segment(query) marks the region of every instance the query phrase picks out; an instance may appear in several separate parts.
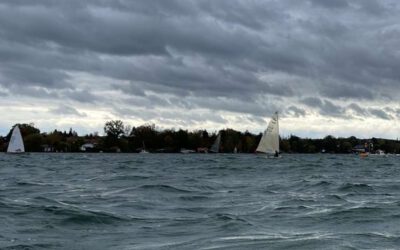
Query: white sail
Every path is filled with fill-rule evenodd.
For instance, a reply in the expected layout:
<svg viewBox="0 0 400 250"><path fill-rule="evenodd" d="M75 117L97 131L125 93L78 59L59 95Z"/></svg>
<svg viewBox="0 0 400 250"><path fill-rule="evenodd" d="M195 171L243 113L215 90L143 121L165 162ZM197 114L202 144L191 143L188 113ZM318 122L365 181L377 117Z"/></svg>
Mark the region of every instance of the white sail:
<svg viewBox="0 0 400 250"><path fill-rule="evenodd" d="M24 144L23 141L20 130L18 126L15 126L12 132L7 151L9 153L21 153L25 152Z"/></svg>
<svg viewBox="0 0 400 250"><path fill-rule="evenodd" d="M211 147L209 151L214 153L218 153L219 151L221 139L221 134L219 133L215 141Z"/></svg>
<svg viewBox="0 0 400 250"><path fill-rule="evenodd" d="M141 153L150 153L146 150L144 141L142 141L143 148L142 149L140 152Z"/></svg>
<svg viewBox="0 0 400 250"><path fill-rule="evenodd" d="M256 150L256 152L269 153L274 154L275 152L279 152L279 130L278 113L276 112L272 118L260 141L258 146Z"/></svg>

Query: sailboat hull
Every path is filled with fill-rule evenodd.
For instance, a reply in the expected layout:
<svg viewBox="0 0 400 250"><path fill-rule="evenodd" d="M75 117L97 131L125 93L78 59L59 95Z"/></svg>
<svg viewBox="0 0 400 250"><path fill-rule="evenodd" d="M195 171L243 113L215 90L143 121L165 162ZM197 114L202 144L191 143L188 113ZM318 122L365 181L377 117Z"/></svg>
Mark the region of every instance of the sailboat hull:
<svg viewBox="0 0 400 250"><path fill-rule="evenodd" d="M273 154L264 153L260 152L256 152L256 155L261 158L272 159L279 159L283 157L279 154L278 156L276 156Z"/></svg>

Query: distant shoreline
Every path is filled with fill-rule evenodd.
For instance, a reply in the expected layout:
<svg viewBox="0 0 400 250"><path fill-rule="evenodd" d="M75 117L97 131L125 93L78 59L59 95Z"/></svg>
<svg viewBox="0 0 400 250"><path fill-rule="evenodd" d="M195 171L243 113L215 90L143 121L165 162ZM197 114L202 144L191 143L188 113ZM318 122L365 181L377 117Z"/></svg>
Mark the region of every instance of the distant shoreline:
<svg viewBox="0 0 400 250"><path fill-rule="evenodd" d="M63 153L77 153L81 152L92 153L138 153L144 150L153 153L170 153L191 152L204 153L208 151L215 140L218 133L221 134L220 153L239 153L254 154L263 133L253 134L247 131L243 132L227 128L212 134L206 130L197 130L193 131L168 129L160 130L153 124L148 124L136 127L127 126L120 120L107 121L104 127L104 135L99 135L95 133L80 135L71 128L68 132L55 130L49 133L43 133L32 124L17 124L20 128L24 143L26 152ZM379 150L393 154L400 154L400 142L397 140L377 138L361 139L352 136L345 138L339 138L329 135L320 139L301 138L294 135L280 138L280 152L285 153L297 153L306 154L324 153L347 154L359 152L366 150L372 152ZM11 132L10 128L10 134L0 138L0 152L6 152Z"/></svg>

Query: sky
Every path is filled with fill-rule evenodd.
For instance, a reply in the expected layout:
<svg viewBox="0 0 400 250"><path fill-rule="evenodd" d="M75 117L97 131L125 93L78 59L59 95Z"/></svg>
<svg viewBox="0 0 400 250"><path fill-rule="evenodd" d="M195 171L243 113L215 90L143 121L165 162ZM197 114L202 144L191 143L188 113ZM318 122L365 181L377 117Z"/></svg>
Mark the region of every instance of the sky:
<svg viewBox="0 0 400 250"><path fill-rule="evenodd" d="M342 136L397 138L399 134L400 107L399 103L400 57L400 3L396 0L137 0L56 0L1 0L0 8L0 134L5 135L14 123L33 123L44 132L56 129L67 130L71 127L80 133L103 132L104 122L117 118L132 126L153 123L159 128L205 129L212 131L228 128L259 133L265 129L273 113L279 110L281 136L293 134L304 137L319 138L327 135Z"/></svg>

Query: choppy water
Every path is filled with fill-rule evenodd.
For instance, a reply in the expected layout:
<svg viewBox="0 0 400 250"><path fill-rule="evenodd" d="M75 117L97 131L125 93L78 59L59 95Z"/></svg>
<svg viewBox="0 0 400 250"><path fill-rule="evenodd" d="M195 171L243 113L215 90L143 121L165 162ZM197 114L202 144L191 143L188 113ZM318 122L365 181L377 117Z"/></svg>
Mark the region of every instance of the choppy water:
<svg viewBox="0 0 400 250"><path fill-rule="evenodd" d="M363 159L350 155L287 155L277 160L266 159L252 155L94 154L44 154L12 155L0 154L0 249L399 249L400 242L400 157L382 157Z"/></svg>

